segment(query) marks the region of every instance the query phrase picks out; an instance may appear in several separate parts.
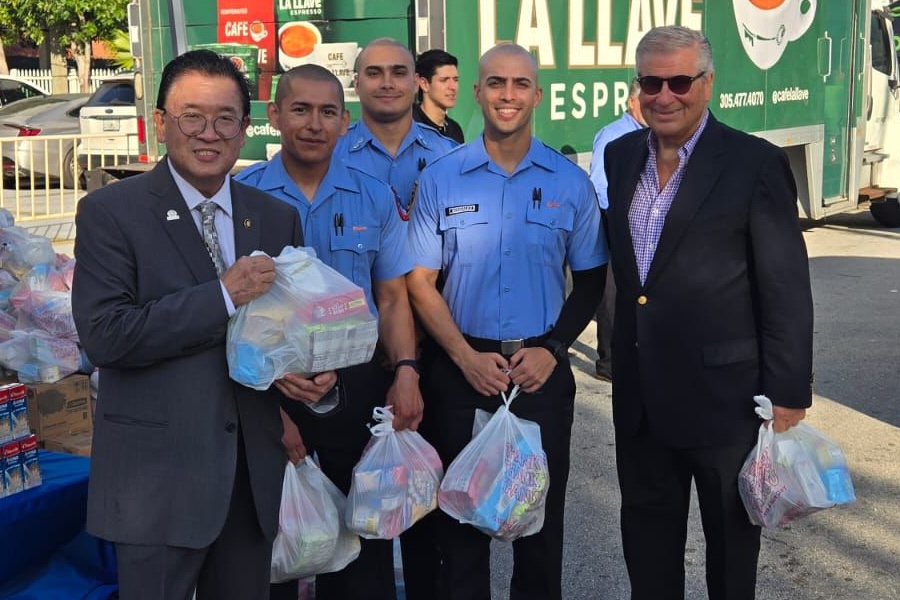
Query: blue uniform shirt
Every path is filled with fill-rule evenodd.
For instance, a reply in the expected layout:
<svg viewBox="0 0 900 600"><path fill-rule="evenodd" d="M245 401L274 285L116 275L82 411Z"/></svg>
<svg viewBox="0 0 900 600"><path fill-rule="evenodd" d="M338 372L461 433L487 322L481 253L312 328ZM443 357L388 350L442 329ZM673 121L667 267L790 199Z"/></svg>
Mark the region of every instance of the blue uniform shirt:
<svg viewBox="0 0 900 600"><path fill-rule="evenodd" d="M487 156L481 135L475 141L457 148L424 170L419 182L417 202L409 223L410 248L417 265L431 269L442 269L445 282L442 294L461 333L495 340L525 338L544 334L554 326L564 303L566 290L565 263L575 270L591 269L606 263L608 258L595 192L585 172L566 158L534 138L528 153L510 176Z"/></svg>
<svg viewBox="0 0 900 600"><path fill-rule="evenodd" d="M454 141L443 136L432 128L413 121L412 126L399 147L396 156L392 157L377 138L371 132L363 121L357 121L349 127L348 132L340 139L334 152L335 156L343 157L348 163L386 183L394 190L398 211L404 216L413 198L416 183L423 168L445 154L457 145Z"/></svg>
<svg viewBox="0 0 900 600"><path fill-rule="evenodd" d="M406 229L397 214L390 189L376 179L333 157L328 172L318 188L314 200L309 202L286 171L279 152L269 161L255 164L242 171L236 179L266 192L296 207L299 212L306 245L313 248L321 260L364 289L373 313L376 309L372 288L373 281L384 281L404 275L410 271L414 264L407 250Z"/></svg>
<svg viewBox="0 0 900 600"><path fill-rule="evenodd" d="M626 112L618 119L600 129L593 140L593 147L590 164L590 177L595 187L600 208L604 210L608 210L608 199L607 190L608 184L604 166L604 158L603 153L610 142L630 132L644 127L630 114Z"/></svg>

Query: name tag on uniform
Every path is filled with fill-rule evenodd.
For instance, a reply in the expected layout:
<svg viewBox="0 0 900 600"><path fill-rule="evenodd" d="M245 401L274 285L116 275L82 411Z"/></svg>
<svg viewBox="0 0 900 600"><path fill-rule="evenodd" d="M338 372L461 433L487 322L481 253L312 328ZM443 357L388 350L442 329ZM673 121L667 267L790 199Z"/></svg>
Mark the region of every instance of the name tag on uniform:
<svg viewBox="0 0 900 600"><path fill-rule="evenodd" d="M467 205L463 205L448 207L445 210L445 215L447 217L465 213L473 213L479 211L479 204L469 204Z"/></svg>

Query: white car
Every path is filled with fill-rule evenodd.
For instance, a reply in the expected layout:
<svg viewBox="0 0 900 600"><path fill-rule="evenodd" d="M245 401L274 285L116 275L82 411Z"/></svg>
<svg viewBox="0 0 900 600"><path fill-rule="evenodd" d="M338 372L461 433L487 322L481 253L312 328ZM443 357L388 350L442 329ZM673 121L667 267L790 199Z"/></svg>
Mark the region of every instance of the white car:
<svg viewBox="0 0 900 600"><path fill-rule="evenodd" d="M39 96L47 96L51 93L24 79L7 75L0 75L0 107L18 100Z"/></svg>
<svg viewBox="0 0 900 600"><path fill-rule="evenodd" d="M79 113L79 122L82 141L78 148L78 160L81 168L87 170L131 162L136 160L139 150L138 141L138 124L135 100L134 77L133 72L114 76L103 81Z"/></svg>

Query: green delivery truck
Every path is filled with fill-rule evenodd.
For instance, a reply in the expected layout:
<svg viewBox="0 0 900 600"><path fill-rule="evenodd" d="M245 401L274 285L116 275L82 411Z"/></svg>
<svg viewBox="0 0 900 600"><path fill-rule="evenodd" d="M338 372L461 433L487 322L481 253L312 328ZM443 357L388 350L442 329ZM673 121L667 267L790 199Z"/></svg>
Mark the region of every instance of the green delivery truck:
<svg viewBox="0 0 900 600"><path fill-rule="evenodd" d="M358 117L358 102L352 88L353 62L359 48L377 37L389 36L407 43L414 52L440 47L459 57L462 91L452 114L470 139L481 130L481 115L468 89L475 82L479 54L501 41L512 41L531 49L539 65L544 98L535 115L534 133L587 168L595 131L623 113L633 72L635 48L642 35L654 25L677 24L705 31L713 46L716 69L711 109L721 121L765 138L786 149L798 183L800 214L815 220L868 203L875 218L885 226L900 227L900 210L896 188L900 179L900 82L889 3L882 0L189 0L137 0L129 6L129 26L136 67L135 84L138 121L149 125L162 66L177 53L205 46L228 56L249 75L253 92L251 122L239 165L268 157L279 147L278 132L268 124L264 110L280 73L296 65L315 62L332 70L344 84L351 112ZM139 125L141 161L152 164L165 149L157 145L151 126Z"/></svg>

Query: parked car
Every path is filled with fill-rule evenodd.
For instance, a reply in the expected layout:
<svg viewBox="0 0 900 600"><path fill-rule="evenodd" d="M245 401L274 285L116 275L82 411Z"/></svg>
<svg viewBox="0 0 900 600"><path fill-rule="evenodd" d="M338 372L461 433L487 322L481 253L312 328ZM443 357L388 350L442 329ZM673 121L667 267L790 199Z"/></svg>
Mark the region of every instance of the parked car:
<svg viewBox="0 0 900 600"><path fill-rule="evenodd" d="M49 92L34 84L26 80L17 77L6 75L0 75L0 107L20 100L37 96L50 96Z"/></svg>
<svg viewBox="0 0 900 600"><path fill-rule="evenodd" d="M138 124L135 101L134 73L125 73L104 80L92 95L80 112L80 132L84 136L77 150L79 163L82 169L93 169L97 167L125 163L135 160L138 153Z"/></svg>
<svg viewBox="0 0 900 600"><path fill-rule="evenodd" d="M0 109L0 138L15 136L22 141L2 142L2 172L5 179L34 175L40 178L48 177L61 181L65 187L73 188L81 173L75 157L76 140L80 133L79 113L89 98L90 94L62 94L53 96L29 98ZM39 136L65 136L49 140L41 140Z"/></svg>

